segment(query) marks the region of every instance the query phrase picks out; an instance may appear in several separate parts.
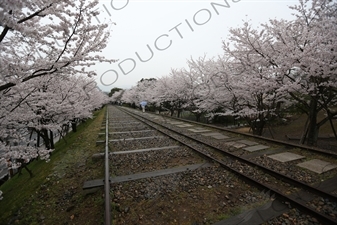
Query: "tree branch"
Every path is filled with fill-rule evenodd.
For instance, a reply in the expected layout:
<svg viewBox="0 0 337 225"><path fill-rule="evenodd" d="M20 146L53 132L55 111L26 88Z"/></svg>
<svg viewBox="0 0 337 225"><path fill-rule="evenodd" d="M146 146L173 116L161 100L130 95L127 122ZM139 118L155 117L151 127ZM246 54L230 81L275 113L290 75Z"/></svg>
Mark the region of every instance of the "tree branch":
<svg viewBox="0 0 337 225"><path fill-rule="evenodd" d="M47 9L51 7L54 3L50 3L50 4L43 8L30 15L29 16L22 19L17 22L17 24L20 24L24 22L33 18L34 17L39 15L39 13L40 13ZM12 29L13 28L9 27L6 25L0 36L0 43L2 42L8 31ZM10 16L12 14L12 10L10 10L9 12Z"/></svg>

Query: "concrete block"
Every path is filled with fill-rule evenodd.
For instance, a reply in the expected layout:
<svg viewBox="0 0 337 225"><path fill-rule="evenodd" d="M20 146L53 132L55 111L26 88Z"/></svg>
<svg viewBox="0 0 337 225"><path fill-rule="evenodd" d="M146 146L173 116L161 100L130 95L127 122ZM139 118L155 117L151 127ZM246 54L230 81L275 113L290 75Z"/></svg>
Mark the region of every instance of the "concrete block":
<svg viewBox="0 0 337 225"><path fill-rule="evenodd" d="M255 145L259 145L257 144L259 143L248 140L238 140L240 141L236 141L242 143L249 146Z"/></svg>
<svg viewBox="0 0 337 225"><path fill-rule="evenodd" d="M281 162L287 162L296 160L301 159L306 157L300 155L288 152L283 152L285 153L281 153L268 156L268 157Z"/></svg>
<svg viewBox="0 0 337 225"><path fill-rule="evenodd" d="M310 170L316 173L321 174L330 170L337 168L337 165L332 163L317 159L314 159L312 160L297 164L297 166Z"/></svg>
<svg viewBox="0 0 337 225"><path fill-rule="evenodd" d="M254 145L256 146L251 146L244 148L243 149L247 151L252 152L261 150L269 148L269 146L261 145Z"/></svg>

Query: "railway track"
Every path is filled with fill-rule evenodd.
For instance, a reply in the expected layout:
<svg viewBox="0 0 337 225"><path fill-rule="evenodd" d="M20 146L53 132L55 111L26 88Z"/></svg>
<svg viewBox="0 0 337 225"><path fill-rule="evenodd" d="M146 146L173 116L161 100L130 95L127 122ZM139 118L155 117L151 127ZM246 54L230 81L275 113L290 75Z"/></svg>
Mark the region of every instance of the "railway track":
<svg viewBox="0 0 337 225"><path fill-rule="evenodd" d="M316 154L321 161L326 160L328 153L315 149L309 153L303 154L308 149L301 149L297 146L285 146L281 143L272 143L265 139L261 141L247 137L243 138L237 133L231 134L227 131L221 130L216 127L207 127L190 123L175 121L155 115L110 107L110 120L106 122L106 128L111 127L112 132L106 131L106 149L110 149L110 153L104 153L105 159L110 158L110 166L106 164L112 174L109 180L111 188L112 200L113 209L106 209L113 214L115 224L130 224L134 223L151 224L227 224L221 217L228 217L231 208L242 208L242 202L247 203L248 198L260 198L259 204L272 202L273 214L261 216L261 211L255 210L259 218L255 223L267 222L280 215L289 218L287 211L291 208L299 209L300 214L305 213L308 220L322 224L337 224L337 219L336 170L324 171L336 164L336 155L330 154L328 158L330 164L324 168L321 174L315 174L295 166L300 160L303 164L306 158L312 158ZM194 205L197 212L201 203L193 200L200 199L205 203L206 193L213 197L208 206L200 209L209 211L200 214L199 218L186 208ZM291 160L285 164L269 157L283 152L306 156ZM172 213L173 209L167 207L179 208L186 201L184 217L180 216L181 212ZM138 211L141 207L151 210L155 208L160 210L155 216L147 214L145 209ZM86 188L94 187L102 185L102 181L99 180L85 184ZM247 219L247 215L237 218L241 225ZM177 200L177 196L186 196L188 200ZM246 203L247 208L259 208ZM159 223L155 217L160 217L163 222ZM290 167L294 174L287 174ZM173 204L173 201L179 202L178 206ZM248 196L243 196L245 192L249 192ZM195 217L195 221L187 216ZM279 204L276 211L275 203ZM227 212L226 216L220 211ZM104 181L108 180L106 175ZM105 200L111 202L110 198Z"/></svg>

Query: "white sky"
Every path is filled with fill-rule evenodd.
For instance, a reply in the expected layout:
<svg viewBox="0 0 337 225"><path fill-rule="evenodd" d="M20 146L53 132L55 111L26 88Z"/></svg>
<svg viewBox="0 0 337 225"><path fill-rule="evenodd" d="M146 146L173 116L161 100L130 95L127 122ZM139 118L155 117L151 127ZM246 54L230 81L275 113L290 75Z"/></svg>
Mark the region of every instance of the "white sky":
<svg viewBox="0 0 337 225"><path fill-rule="evenodd" d="M246 0L227 0L229 8L210 4L214 3L226 5L226 0L186 0L182 1L174 0L101 0L98 10L102 11L95 21L111 20L116 23L112 28L109 44L102 54L110 58L119 59L119 62L112 64L105 63L97 64L94 69L98 75L97 80L98 86L105 91L110 91L113 87L128 88L135 86L137 82L143 78L157 78L170 73L171 68L177 69L186 67L186 61L192 57L196 59L206 54L208 58L217 56L222 54L222 40L226 40L229 28L241 26L244 20L251 20L252 24L257 26L261 23L267 22L269 18L292 19L291 11L288 6L297 4L298 0L279 0L275 1L269 0L262 1ZM143 63L137 56L136 51L143 60L149 60ZM148 48L148 44L153 52L153 56ZM122 69L126 74L124 76Z"/></svg>

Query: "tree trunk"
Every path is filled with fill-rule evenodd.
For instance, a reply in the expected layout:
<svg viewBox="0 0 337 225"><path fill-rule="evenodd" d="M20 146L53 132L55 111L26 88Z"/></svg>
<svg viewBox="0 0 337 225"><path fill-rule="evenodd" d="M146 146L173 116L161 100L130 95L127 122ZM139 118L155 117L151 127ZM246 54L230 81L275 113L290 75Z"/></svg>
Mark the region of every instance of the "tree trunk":
<svg viewBox="0 0 337 225"><path fill-rule="evenodd" d="M39 147L40 145L40 134L41 133L37 132L37 141L36 145L38 145L35 147Z"/></svg>
<svg viewBox="0 0 337 225"><path fill-rule="evenodd" d="M318 137L319 127L317 124L317 113L318 115L317 108L317 100L315 99L311 99L310 103L309 116L308 114L309 120L307 138L307 145L312 146L317 146L317 141Z"/></svg>
<svg viewBox="0 0 337 225"><path fill-rule="evenodd" d="M72 131L75 132L77 132L77 129L76 122L72 121L71 123L72 127Z"/></svg>
<svg viewBox="0 0 337 225"><path fill-rule="evenodd" d="M307 142L307 145L312 146L317 146L318 135L319 131L319 127L317 125L313 124L311 125L313 126L309 125L309 126Z"/></svg>
<svg viewBox="0 0 337 225"><path fill-rule="evenodd" d="M302 135L300 139L300 144L304 144L306 140L308 132L309 118L309 116L306 121L304 130Z"/></svg>
<svg viewBox="0 0 337 225"><path fill-rule="evenodd" d="M25 163L24 159L17 159L17 161L21 163L21 165L19 169L18 170L18 176L22 175L22 169L25 168L29 174L31 179L33 176L33 175L32 171L28 169L27 164L28 163Z"/></svg>
<svg viewBox="0 0 337 225"><path fill-rule="evenodd" d="M337 134L333 124L332 118L333 120L334 115L331 115L330 111L328 110L327 110L329 121L331 127L335 138L337 141Z"/></svg>
<svg viewBox="0 0 337 225"><path fill-rule="evenodd" d="M52 149L56 148L54 146L54 141L53 132L52 131L48 132L50 133L50 145L51 149Z"/></svg>
<svg viewBox="0 0 337 225"><path fill-rule="evenodd" d="M337 134L335 129L333 123L332 119L329 117L329 120L331 127L332 128L335 139L337 140Z"/></svg>
<svg viewBox="0 0 337 225"><path fill-rule="evenodd" d="M254 122L250 124L252 124L251 128L253 132L254 135L262 136L263 131L265 123L264 121L254 121Z"/></svg>
<svg viewBox="0 0 337 225"><path fill-rule="evenodd" d="M42 137L43 138L46 149L51 149L50 146L51 148L50 144L50 140L49 138L48 131L46 129L42 129L41 131Z"/></svg>
<svg viewBox="0 0 337 225"><path fill-rule="evenodd" d="M196 122L200 122L201 114L196 114Z"/></svg>
<svg viewBox="0 0 337 225"><path fill-rule="evenodd" d="M174 113L174 110L170 110L170 116L172 117Z"/></svg>
<svg viewBox="0 0 337 225"><path fill-rule="evenodd" d="M255 135L262 136L263 128L264 127L255 126L257 127L254 127L252 128L254 136Z"/></svg>
<svg viewBox="0 0 337 225"><path fill-rule="evenodd" d="M180 117L182 110L177 110L177 118L181 118Z"/></svg>

